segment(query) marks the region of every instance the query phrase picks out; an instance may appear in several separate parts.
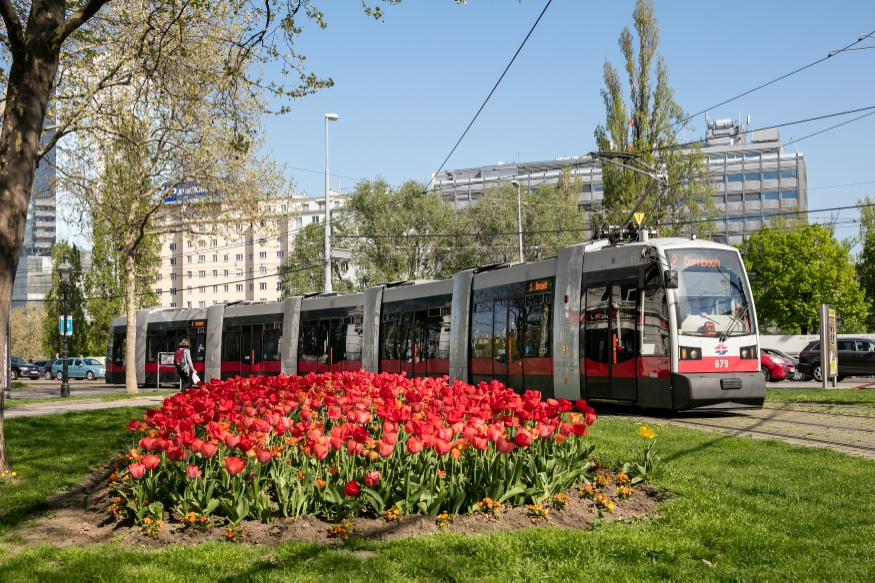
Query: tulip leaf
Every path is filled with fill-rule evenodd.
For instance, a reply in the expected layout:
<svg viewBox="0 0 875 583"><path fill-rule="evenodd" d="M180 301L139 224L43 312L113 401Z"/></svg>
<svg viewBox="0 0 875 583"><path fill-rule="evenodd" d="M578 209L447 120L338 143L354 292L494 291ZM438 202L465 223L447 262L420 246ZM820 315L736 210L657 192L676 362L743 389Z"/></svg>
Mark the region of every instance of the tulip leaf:
<svg viewBox="0 0 875 583"><path fill-rule="evenodd" d="M382 514L384 511L384 505L383 498L377 492L370 488L366 487L361 487L360 491L368 496L374 503L374 508L376 512Z"/></svg>
<svg viewBox="0 0 875 583"><path fill-rule="evenodd" d="M527 491L522 488L518 487L514 487L504 493L504 495L499 498L498 502L503 502L511 498L520 494L527 493Z"/></svg>

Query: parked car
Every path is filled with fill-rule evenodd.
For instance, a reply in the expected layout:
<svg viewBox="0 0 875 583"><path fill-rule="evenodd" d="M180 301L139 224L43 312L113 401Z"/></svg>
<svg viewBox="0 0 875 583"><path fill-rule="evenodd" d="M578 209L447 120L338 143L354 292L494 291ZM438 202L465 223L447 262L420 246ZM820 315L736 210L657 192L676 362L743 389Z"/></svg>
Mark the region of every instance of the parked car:
<svg viewBox="0 0 875 583"><path fill-rule="evenodd" d="M68 358L68 377L72 379L82 379L93 380L99 378L105 378L106 370L105 366L95 359L89 358ZM58 359L52 366L51 372L55 379L62 380L63 376L62 367L63 363L63 359Z"/></svg>
<svg viewBox="0 0 875 583"><path fill-rule="evenodd" d="M47 380L54 378L52 372L52 367L55 362L60 362L60 359L56 358L51 359L47 360L40 370L41 376Z"/></svg>
<svg viewBox="0 0 875 583"><path fill-rule="evenodd" d="M792 377L796 369L794 365L786 358L769 354L761 349L760 354L761 370L766 382L780 381Z"/></svg>
<svg viewBox="0 0 875 583"><path fill-rule="evenodd" d="M27 377L33 379L39 378L39 368L22 357L18 356L11 356L10 372L10 379L14 381L22 377Z"/></svg>
<svg viewBox="0 0 875 583"><path fill-rule="evenodd" d="M771 356L778 356L790 361L793 365L795 369L793 374L789 376L790 380L801 381L805 379L805 375L798 368L799 360L779 350L770 348L761 348L761 353L765 353Z"/></svg>
<svg viewBox="0 0 875 583"><path fill-rule="evenodd" d="M863 338L845 338L837 340L838 382L849 376L870 376L875 375L875 341ZM820 355L820 341L811 341L799 354L799 369L806 374L806 378L814 378L817 382L822 382L822 371Z"/></svg>

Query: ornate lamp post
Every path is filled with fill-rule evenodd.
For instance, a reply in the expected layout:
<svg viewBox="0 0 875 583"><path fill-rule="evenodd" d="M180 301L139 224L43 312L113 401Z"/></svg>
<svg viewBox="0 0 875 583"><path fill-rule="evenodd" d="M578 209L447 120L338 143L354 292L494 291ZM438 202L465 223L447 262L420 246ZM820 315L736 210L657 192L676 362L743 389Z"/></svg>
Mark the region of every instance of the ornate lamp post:
<svg viewBox="0 0 875 583"><path fill-rule="evenodd" d="M64 308L61 330L63 335L62 372L61 397L70 397L70 392L68 372L68 359L69 355L67 327L68 301L68 291L70 278L74 268L69 263L65 254L62 264L58 266L57 270L63 286Z"/></svg>
<svg viewBox="0 0 875 583"><path fill-rule="evenodd" d="M325 113L325 155L326 159L325 170L325 207L324 262L325 277L324 292L332 292L331 269L330 213L331 215L330 202L329 169L328 150L328 121L337 121L339 116L336 114Z"/></svg>

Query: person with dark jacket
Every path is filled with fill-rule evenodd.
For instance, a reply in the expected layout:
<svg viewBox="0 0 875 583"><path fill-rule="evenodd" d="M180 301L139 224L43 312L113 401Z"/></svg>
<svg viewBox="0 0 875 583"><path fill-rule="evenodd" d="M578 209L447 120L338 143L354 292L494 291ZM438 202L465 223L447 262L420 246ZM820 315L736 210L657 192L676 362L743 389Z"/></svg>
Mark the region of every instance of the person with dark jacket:
<svg viewBox="0 0 875 583"><path fill-rule="evenodd" d="M181 391L183 392L193 387L192 374L194 370L190 352L190 343L187 338L183 338L179 343L179 347L174 356L174 361L177 372L182 380L182 386Z"/></svg>

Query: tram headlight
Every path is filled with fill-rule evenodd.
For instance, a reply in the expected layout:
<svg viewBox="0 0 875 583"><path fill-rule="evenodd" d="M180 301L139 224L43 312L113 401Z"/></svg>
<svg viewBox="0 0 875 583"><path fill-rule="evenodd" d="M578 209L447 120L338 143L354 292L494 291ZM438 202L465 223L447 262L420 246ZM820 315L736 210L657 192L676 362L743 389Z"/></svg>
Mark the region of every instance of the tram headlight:
<svg viewBox="0 0 875 583"><path fill-rule="evenodd" d="M697 347L680 347L679 350L680 360L702 360L702 352L701 348Z"/></svg>
<svg viewBox="0 0 875 583"><path fill-rule="evenodd" d="M740 349L740 359L757 359L758 350L756 345L751 346L747 346Z"/></svg>

